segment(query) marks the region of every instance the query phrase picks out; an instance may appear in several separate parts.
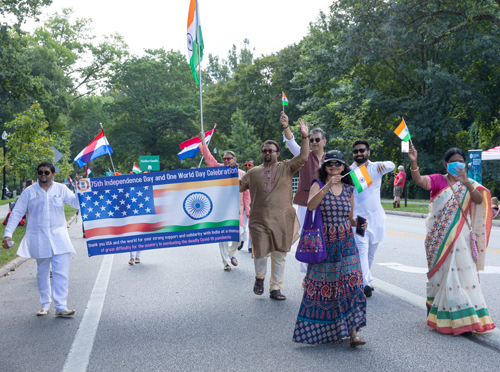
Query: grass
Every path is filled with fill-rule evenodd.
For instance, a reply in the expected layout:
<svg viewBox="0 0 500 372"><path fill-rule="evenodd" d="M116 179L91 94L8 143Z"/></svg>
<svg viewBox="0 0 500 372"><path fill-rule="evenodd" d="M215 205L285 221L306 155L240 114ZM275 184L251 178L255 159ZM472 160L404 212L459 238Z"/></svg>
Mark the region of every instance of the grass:
<svg viewBox="0 0 500 372"><path fill-rule="evenodd" d="M0 248L0 267L6 264L12 260L17 257L17 250L21 241L25 234L26 230L26 226L18 226L14 232L12 239L15 243L13 247L9 249ZM76 210L65 203L64 209L66 220L68 220L75 214ZM0 232L2 239L4 234L5 226L2 225L4 224L0 224Z"/></svg>
<svg viewBox="0 0 500 372"><path fill-rule="evenodd" d="M387 203L383 202L381 203L385 211L386 210L392 210L400 212L410 212L427 214L429 213L429 209L428 205L420 205L410 204L409 203L407 207L404 206L404 201L402 201L401 206L401 208L394 208L392 203Z"/></svg>
<svg viewBox="0 0 500 372"><path fill-rule="evenodd" d="M1 200L0 198L0 206L7 204L10 202L13 202L17 199L11 199Z"/></svg>

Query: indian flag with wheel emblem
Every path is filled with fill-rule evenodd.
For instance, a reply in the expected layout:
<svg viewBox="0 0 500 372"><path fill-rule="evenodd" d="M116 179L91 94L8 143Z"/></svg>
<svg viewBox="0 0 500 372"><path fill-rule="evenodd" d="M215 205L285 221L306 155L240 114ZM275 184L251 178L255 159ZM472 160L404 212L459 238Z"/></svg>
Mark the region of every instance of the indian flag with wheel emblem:
<svg viewBox="0 0 500 372"><path fill-rule="evenodd" d="M189 9L187 25L187 41L188 55L190 63L191 70L194 78L197 84L200 84L198 74L196 70L197 67L202 60L203 56L204 43L201 28L199 5L197 0L191 0Z"/></svg>
<svg viewBox="0 0 500 372"><path fill-rule="evenodd" d="M86 178L82 187L78 184L80 208L86 236L89 256L162 248L176 247L232 241L239 241L239 187L238 168L221 167L205 168L94 178Z"/></svg>
<svg viewBox="0 0 500 372"><path fill-rule="evenodd" d="M359 193L360 193L367 188L372 184L372 180L366 168L366 164L364 164L361 166L349 173L358 192Z"/></svg>

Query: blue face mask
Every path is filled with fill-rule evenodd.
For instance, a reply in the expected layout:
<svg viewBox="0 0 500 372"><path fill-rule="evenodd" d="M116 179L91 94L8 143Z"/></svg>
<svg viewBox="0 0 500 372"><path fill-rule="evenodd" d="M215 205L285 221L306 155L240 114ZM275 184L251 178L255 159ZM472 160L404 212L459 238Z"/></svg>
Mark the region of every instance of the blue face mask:
<svg viewBox="0 0 500 372"><path fill-rule="evenodd" d="M450 174L454 176L457 176L459 172L460 172L465 169L465 164L463 163L458 162L454 162L452 163L448 163L447 165L447 169Z"/></svg>

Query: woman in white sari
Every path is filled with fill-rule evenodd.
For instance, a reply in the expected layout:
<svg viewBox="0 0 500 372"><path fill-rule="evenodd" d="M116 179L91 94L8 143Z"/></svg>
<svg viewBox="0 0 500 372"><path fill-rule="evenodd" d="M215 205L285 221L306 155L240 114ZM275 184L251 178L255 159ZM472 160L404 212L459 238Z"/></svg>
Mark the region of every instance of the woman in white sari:
<svg viewBox="0 0 500 372"><path fill-rule="evenodd" d="M426 221L427 229L425 244L428 265L427 300L428 317L427 324L439 332L457 335L464 334L469 335L472 331L483 332L496 328L490 317L480 286L478 270L484 270L484 261L490 233L492 216L490 191L468 177L465 165L466 154L456 147L445 152L444 165L448 171L447 175L436 174L425 176L420 175L416 148L412 146L409 153L411 164L410 168L413 179L418 185L431 192L431 201L429 207L429 215Z"/></svg>

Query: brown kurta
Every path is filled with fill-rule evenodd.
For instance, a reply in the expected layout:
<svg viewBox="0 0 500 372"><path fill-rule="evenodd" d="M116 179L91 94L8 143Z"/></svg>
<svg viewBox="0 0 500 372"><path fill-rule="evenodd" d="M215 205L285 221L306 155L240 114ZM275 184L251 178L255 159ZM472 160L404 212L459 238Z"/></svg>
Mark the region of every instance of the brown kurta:
<svg viewBox="0 0 500 372"><path fill-rule="evenodd" d="M255 258L261 258L274 251L287 252L291 249L296 213L292 203L292 176L306 163L307 159L303 159L298 155L292 159L279 162L267 167L263 165L252 168L240 181L240 192L250 189L251 209L249 221L249 228L252 242L253 254Z"/></svg>

